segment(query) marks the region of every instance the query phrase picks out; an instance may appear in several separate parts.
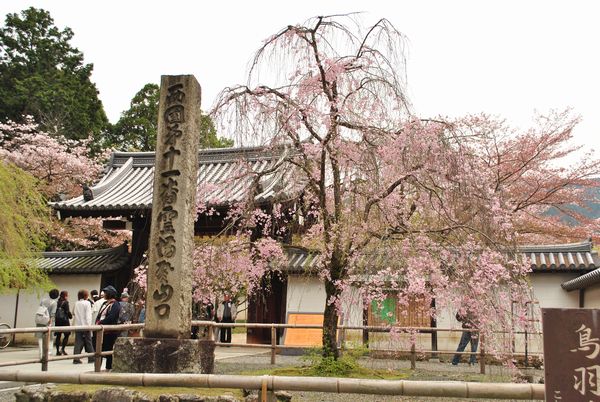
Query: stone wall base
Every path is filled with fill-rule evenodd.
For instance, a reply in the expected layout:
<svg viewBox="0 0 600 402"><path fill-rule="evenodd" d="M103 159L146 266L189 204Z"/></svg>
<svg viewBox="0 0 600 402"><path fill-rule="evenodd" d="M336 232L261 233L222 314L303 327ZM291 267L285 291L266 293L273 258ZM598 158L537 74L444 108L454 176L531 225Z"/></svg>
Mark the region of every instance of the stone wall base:
<svg viewBox="0 0 600 402"><path fill-rule="evenodd" d="M197 373L212 374L214 369L214 353L215 345L213 341L204 340L147 338L135 337L123 337L117 339L114 347L113 362L113 372L134 373Z"/></svg>
<svg viewBox="0 0 600 402"><path fill-rule="evenodd" d="M104 389L93 391L62 391L53 386L46 386L44 387L24 387L15 394L15 398L16 402L256 402L256 400L247 398L243 400L230 395L214 396L207 396L187 394L172 394L166 393L156 397L152 397L142 392L121 387L114 387L108 386Z"/></svg>

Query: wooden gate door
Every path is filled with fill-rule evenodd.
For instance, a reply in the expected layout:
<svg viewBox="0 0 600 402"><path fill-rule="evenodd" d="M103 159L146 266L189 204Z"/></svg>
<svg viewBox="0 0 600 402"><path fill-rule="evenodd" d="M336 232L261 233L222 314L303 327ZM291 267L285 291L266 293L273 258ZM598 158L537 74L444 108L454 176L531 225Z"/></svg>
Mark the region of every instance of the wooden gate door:
<svg viewBox="0 0 600 402"><path fill-rule="evenodd" d="M286 309L286 301L287 279L278 274L274 274L267 278L263 278L263 284L262 289L249 299L248 310L248 322L257 323L285 323ZM248 328L247 333L247 343L266 344L271 344L271 332L270 328ZM277 330L277 343L278 345L284 330Z"/></svg>

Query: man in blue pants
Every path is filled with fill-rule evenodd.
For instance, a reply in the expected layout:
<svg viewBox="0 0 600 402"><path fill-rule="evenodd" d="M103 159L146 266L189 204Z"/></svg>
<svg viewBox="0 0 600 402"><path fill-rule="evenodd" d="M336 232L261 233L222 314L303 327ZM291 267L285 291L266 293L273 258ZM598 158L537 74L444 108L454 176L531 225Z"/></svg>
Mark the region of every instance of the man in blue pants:
<svg viewBox="0 0 600 402"><path fill-rule="evenodd" d="M471 352L474 353L477 351L478 341L478 333L476 332L468 331L464 330L462 334L457 350L457 352L463 352L469 342L471 345ZM463 329L473 329L474 327L473 321L470 314L468 312L463 316L459 311L456 315L457 320L462 323ZM453 356L452 365L458 365L462 356L458 353ZM476 355L471 353L469 360L469 364L476 364Z"/></svg>

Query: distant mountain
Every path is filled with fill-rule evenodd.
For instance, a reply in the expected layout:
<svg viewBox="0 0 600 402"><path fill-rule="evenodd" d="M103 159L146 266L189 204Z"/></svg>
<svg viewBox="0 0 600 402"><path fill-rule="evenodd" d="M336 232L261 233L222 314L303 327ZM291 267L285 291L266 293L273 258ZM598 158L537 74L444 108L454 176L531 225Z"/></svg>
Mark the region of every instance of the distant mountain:
<svg viewBox="0 0 600 402"><path fill-rule="evenodd" d="M574 205L566 207L571 210L586 217L593 219L600 219L600 180L599 185L591 188L588 190L587 194L595 201L586 203L586 208ZM546 214L552 216L562 216L563 221L571 225L575 226L579 224L576 220L564 214L564 213L553 207L548 210Z"/></svg>

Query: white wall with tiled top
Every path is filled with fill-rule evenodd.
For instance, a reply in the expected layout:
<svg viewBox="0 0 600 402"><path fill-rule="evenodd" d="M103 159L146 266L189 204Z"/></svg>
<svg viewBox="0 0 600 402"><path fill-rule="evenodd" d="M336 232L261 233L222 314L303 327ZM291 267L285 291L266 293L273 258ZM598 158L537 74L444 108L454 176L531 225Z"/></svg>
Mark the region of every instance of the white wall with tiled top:
<svg viewBox="0 0 600 402"><path fill-rule="evenodd" d="M72 311L77 298L77 294L80 289L86 289L90 291L94 289L99 290L101 279L101 274L74 274L70 275L51 275L50 278L54 285L59 291L66 290L69 292L69 304ZM17 319L17 327L35 327L34 317L37 309L42 298L48 295L47 291L37 290L23 290L19 292ZM5 322L14 328L15 308L17 302L16 291L0 295L0 322ZM34 342L33 335L29 334L17 335L17 342Z"/></svg>
<svg viewBox="0 0 600 402"><path fill-rule="evenodd" d="M530 275L531 283L534 293L534 298L539 302L540 308L579 308L579 291L575 291L567 292L561 288L561 284L569 280L576 278L579 274L561 273L534 273Z"/></svg>

